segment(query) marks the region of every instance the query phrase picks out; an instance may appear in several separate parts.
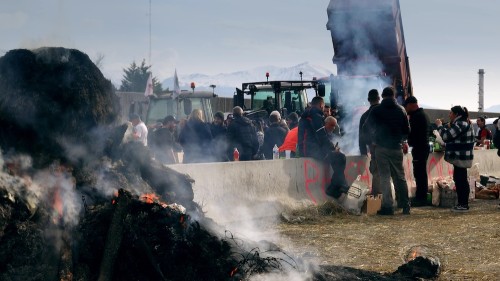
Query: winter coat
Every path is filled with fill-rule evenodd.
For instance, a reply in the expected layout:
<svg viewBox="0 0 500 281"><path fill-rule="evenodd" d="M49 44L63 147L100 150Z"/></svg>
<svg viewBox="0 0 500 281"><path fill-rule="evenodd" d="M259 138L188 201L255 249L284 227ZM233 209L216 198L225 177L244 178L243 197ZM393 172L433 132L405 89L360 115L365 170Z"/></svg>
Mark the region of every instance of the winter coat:
<svg viewBox="0 0 500 281"><path fill-rule="evenodd" d="M359 140L358 138L360 153L362 155L367 155L368 150L366 146L370 146L373 142L369 132L366 131L363 126L368 118L369 115L371 111L376 104L375 105L371 105L369 109L361 115L359 126Z"/></svg>
<svg viewBox="0 0 500 281"><path fill-rule="evenodd" d="M364 125L369 133L374 136L374 143L378 146L388 149L401 149L402 140L406 139L410 131L410 127L405 109L397 103L395 99L389 98L384 98L381 103L372 109L368 118Z"/></svg>
<svg viewBox="0 0 500 281"><path fill-rule="evenodd" d="M298 129L299 128L295 127L288 132L283 143L279 148L279 151L282 152L288 150L289 150L295 153L296 151L297 144L298 140Z"/></svg>
<svg viewBox="0 0 500 281"><path fill-rule="evenodd" d="M473 149L475 141L474 130L472 125L466 120L462 120L461 115L453 120L449 127L441 126L438 127L438 131L440 135L445 143L445 161L462 168L467 168L472 167L473 153Z"/></svg>
<svg viewBox="0 0 500 281"><path fill-rule="evenodd" d="M181 151L183 149L178 142L177 130L171 131L167 128L162 127L152 132L150 146L155 155L156 159L165 164L169 164L176 163L176 159L173 152Z"/></svg>
<svg viewBox="0 0 500 281"><path fill-rule="evenodd" d="M192 119L188 121L182 129L179 138L179 142L182 146L184 151L184 159L183 163L208 162L213 160L211 153L211 149L212 135L210 130L209 125L201 121Z"/></svg>
<svg viewBox="0 0 500 281"><path fill-rule="evenodd" d="M316 131L324 126L323 111L317 108L313 107L304 112L301 117L299 121L298 136L298 142L299 152L301 156L306 157L312 157L318 159L322 159L318 140L316 136Z"/></svg>
<svg viewBox="0 0 500 281"><path fill-rule="evenodd" d="M497 127L496 131L493 137L493 141L492 139L494 145L497 149L497 155L500 156L500 129Z"/></svg>
<svg viewBox="0 0 500 281"><path fill-rule="evenodd" d="M273 123L265 130L264 135L264 141L263 145L262 150L266 159L273 159L273 151L274 145L278 145L276 146L279 147L282 145L287 134L287 130L286 130L278 123Z"/></svg>
<svg viewBox="0 0 500 281"><path fill-rule="evenodd" d="M241 161L252 160L254 155L256 155L259 147L259 145L255 128L253 125L251 120L243 116L234 116L234 118L230 124L227 131L228 142L231 144L230 149L237 148L239 152Z"/></svg>
<svg viewBox="0 0 500 281"><path fill-rule="evenodd" d="M227 131L226 127L222 125L210 124L210 130L213 138L212 141L212 153L214 157L214 161L224 162L229 160L227 151L228 153Z"/></svg>
<svg viewBox="0 0 500 281"><path fill-rule="evenodd" d="M482 145L482 144L481 140L484 136L485 140L492 140L493 136L492 137L492 133L488 128L484 127L483 128L479 128L478 135L477 133L476 140L476 145L478 146Z"/></svg>
<svg viewBox="0 0 500 281"><path fill-rule="evenodd" d="M408 144L414 148L420 149L429 150L429 140L428 135L429 137L430 120L428 116L422 108L418 108L416 111L409 113L409 121L411 130L408 139Z"/></svg>
<svg viewBox="0 0 500 281"><path fill-rule="evenodd" d="M329 133L324 126L322 127L316 131L316 135L318 142L321 155L324 159L322 160L328 160L327 158L331 152L333 152L335 149L333 142L331 141L332 139L333 132Z"/></svg>

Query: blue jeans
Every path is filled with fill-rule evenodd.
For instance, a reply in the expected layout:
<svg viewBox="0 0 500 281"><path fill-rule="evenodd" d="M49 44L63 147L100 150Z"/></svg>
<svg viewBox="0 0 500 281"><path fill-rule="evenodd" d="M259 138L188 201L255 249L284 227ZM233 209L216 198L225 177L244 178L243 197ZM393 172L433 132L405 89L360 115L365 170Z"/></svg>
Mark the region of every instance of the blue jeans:
<svg viewBox="0 0 500 281"><path fill-rule="evenodd" d="M396 196L398 203L398 207L404 208L405 207L409 207L408 190L407 183L405 177L403 165L403 153L401 149L389 149L377 146L375 150L378 171L380 179L380 185L382 193L382 208L388 208L386 209L393 208L394 198L392 198L391 185L391 177L394 184Z"/></svg>

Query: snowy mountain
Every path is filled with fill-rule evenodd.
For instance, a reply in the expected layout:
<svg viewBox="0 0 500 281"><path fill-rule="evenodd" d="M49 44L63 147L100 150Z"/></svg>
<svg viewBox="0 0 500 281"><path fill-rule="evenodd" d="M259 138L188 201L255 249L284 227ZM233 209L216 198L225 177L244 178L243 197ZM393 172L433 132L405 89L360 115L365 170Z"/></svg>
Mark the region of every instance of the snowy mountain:
<svg viewBox="0 0 500 281"><path fill-rule="evenodd" d="M241 83L252 82L266 81L265 73L269 72L270 76L268 81L279 80L300 80L299 71L303 73L302 80L310 80L314 77L318 78L328 76L332 73L331 71L319 66L315 66L306 62L295 66L287 67L265 66L252 69L228 73L223 73L215 75L195 74L191 74L185 75L178 73L180 89L190 90L190 82L195 82L196 90L212 90L209 85L216 85L215 93L222 97L229 97L233 96L236 87L241 88ZM173 76L164 80L162 83L163 88L173 90Z"/></svg>
<svg viewBox="0 0 500 281"><path fill-rule="evenodd" d="M500 113L500 104L498 105L494 105L489 107L484 110L485 112Z"/></svg>

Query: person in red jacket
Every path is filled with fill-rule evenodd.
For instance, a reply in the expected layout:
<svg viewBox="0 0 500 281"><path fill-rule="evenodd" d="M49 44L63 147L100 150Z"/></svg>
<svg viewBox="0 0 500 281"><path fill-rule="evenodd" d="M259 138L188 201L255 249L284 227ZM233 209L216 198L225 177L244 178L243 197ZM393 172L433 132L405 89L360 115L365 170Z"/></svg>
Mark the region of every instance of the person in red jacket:
<svg viewBox="0 0 500 281"><path fill-rule="evenodd" d="M486 121L484 117L478 117L476 121L479 129L478 133L476 137L476 146L483 147L485 143L485 140L492 140L493 136L492 137L492 132L487 128L486 127Z"/></svg>
<svg viewBox="0 0 500 281"><path fill-rule="evenodd" d="M289 150L291 151L291 157L295 157L298 140L298 127L295 127L288 132L283 143L279 148L279 151L282 152Z"/></svg>

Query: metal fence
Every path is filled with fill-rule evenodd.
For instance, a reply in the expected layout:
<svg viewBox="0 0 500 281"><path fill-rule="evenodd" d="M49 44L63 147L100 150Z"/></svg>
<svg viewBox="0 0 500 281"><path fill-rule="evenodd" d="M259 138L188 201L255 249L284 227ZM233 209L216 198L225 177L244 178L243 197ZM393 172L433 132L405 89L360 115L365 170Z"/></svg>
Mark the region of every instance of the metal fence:
<svg viewBox="0 0 500 281"><path fill-rule="evenodd" d="M225 112L232 112L233 106L234 108L233 102L233 98L225 97L217 97L213 99L212 100L212 108L214 113L218 111ZM250 107L250 101L249 99L245 99L245 105L246 107Z"/></svg>

